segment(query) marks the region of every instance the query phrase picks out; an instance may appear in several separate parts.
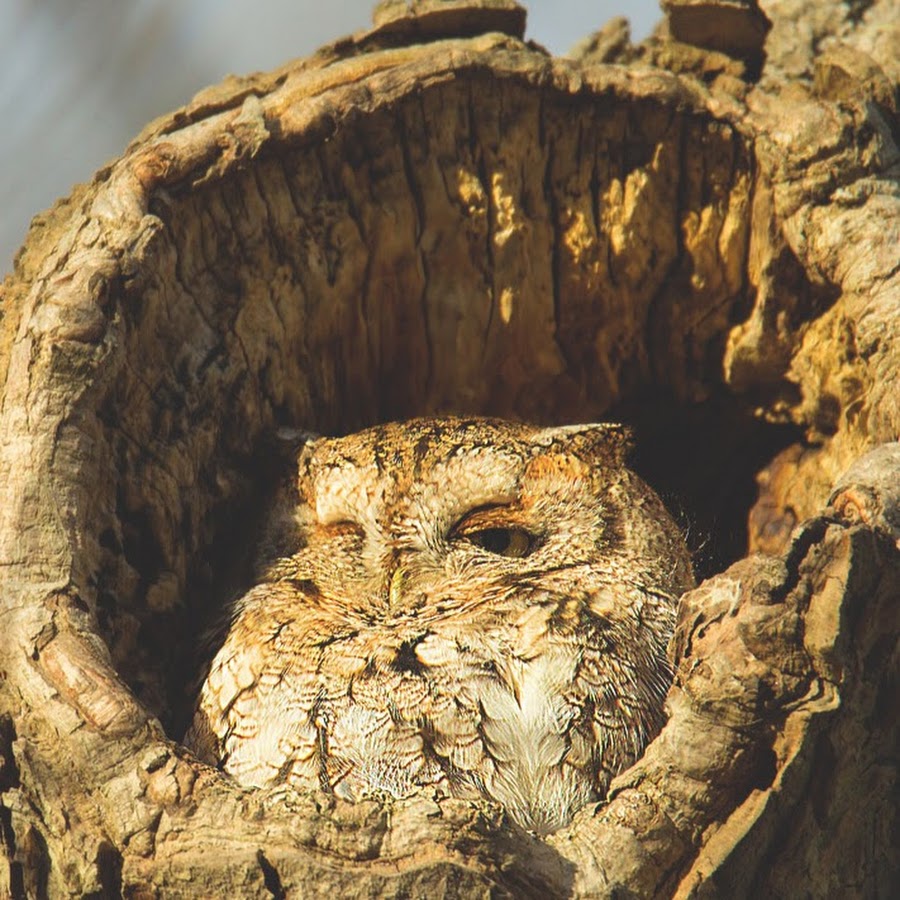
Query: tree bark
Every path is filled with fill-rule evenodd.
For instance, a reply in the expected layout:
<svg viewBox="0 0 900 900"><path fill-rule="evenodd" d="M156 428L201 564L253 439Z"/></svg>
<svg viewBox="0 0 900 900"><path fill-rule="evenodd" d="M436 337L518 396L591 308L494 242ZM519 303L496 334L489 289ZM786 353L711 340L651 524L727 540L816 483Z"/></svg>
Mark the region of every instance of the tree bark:
<svg viewBox="0 0 900 900"><path fill-rule="evenodd" d="M508 0L381 4L373 28L268 74L228 80L147 127L121 157L35 222L3 291L0 331L0 561L3 570L0 711L0 894L14 897L343 896L376 897L889 896L900 879L897 778L900 603L900 226L898 85L900 29L896 3L768 2L763 15L752 1L668 0L669 25L637 47L614 22L565 60L523 41L524 11ZM230 592L244 584L254 522L280 465L272 436L283 425L333 433L392 418L451 410L558 422L618 417L638 426L638 466L683 509L700 542L701 585L684 597L671 654L676 673L664 730L600 803L584 809L569 828L543 841L513 829L490 805L422 796L390 803L244 791L178 746L192 698L200 635Z"/></svg>

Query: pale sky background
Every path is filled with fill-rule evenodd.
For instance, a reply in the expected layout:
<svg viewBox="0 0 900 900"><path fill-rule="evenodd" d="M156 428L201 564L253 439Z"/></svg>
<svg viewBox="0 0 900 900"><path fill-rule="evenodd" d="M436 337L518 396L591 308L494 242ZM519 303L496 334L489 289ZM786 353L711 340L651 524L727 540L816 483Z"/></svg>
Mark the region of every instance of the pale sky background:
<svg viewBox="0 0 900 900"><path fill-rule="evenodd" d="M370 26L374 0L109 0L0 0L0 241L0 280L11 268L14 254L23 240L31 217L68 193L75 182L88 180L103 163L117 156L149 120L186 103L197 90L220 81L225 75L271 69L290 59L308 54L324 43ZM626 15L631 20L633 40L646 36L660 16L657 0L528 0L527 36L560 55L615 15Z"/></svg>

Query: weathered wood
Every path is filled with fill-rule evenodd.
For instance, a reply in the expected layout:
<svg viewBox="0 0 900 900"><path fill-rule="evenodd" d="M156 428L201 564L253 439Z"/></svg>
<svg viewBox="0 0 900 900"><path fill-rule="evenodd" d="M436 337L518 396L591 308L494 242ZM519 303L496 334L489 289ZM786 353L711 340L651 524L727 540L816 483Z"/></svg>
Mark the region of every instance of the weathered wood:
<svg viewBox="0 0 900 900"><path fill-rule="evenodd" d="M703 46L707 32L680 27L634 48L619 27L566 61L521 42L521 10L500 0L467 17L463 3L384 5L374 28L273 73L228 81L147 127L122 157L36 222L4 288L0 329L0 560L3 569L0 719L0 836L7 851L0 892L18 896L790 896L887 896L899 873L896 803L900 460L900 307L896 3L873 3L861 18L840 3L767 3L773 24L759 81L746 46ZM231 589L241 585L256 514L280 464L271 434L282 425L333 432L410 414L457 410L556 421L624 416L640 426L640 463L710 536L709 578L683 599L667 727L607 798L546 842L515 832L488 806L423 796L387 805L241 791L180 748L201 631ZM703 10L758 17L755 3L722 2Z"/></svg>

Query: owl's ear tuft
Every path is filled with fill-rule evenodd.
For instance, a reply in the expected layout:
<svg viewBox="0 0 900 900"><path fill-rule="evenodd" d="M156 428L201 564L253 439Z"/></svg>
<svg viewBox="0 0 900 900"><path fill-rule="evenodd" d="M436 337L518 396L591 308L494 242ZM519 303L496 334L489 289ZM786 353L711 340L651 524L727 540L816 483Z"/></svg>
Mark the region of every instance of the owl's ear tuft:
<svg viewBox="0 0 900 900"><path fill-rule="evenodd" d="M286 462L295 462L302 451L307 451L303 454L308 456L308 451L316 441L320 439L321 435L298 428L283 427L278 429L271 435L270 442L276 458Z"/></svg>
<svg viewBox="0 0 900 900"><path fill-rule="evenodd" d="M282 447L289 448L294 452L298 450L303 446L321 437L319 434L301 429L285 427L276 430L274 436L277 443Z"/></svg>
<svg viewBox="0 0 900 900"><path fill-rule="evenodd" d="M282 427L268 434L266 441L265 450L267 464L277 470L283 470L288 481L295 482L299 476L302 480L308 473L308 463L312 449L322 436L299 428Z"/></svg>
<svg viewBox="0 0 900 900"><path fill-rule="evenodd" d="M630 427L615 423L588 423L574 425L554 426L542 429L536 432L532 440L536 446L549 448L554 445L582 454L607 457L611 464L624 465L629 454L633 447L633 433Z"/></svg>

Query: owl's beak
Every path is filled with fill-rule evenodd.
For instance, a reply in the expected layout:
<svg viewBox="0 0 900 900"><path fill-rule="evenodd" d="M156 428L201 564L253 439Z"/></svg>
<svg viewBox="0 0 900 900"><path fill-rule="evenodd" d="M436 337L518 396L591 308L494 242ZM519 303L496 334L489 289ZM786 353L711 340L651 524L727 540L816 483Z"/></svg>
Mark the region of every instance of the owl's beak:
<svg viewBox="0 0 900 900"><path fill-rule="evenodd" d="M388 593L388 604L390 609L394 609L398 608L402 600L404 586L405 572L404 567L398 559L392 572L390 579Z"/></svg>

